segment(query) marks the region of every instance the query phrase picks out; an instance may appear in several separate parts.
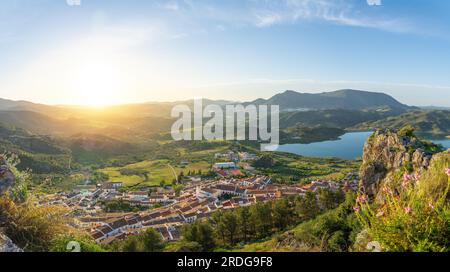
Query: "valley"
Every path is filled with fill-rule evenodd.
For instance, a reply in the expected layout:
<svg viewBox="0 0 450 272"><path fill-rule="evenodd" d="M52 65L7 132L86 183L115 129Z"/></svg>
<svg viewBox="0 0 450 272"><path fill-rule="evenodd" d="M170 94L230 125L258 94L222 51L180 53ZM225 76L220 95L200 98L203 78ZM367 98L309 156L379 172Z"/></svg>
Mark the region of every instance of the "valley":
<svg viewBox="0 0 450 272"><path fill-rule="evenodd" d="M350 90L312 95L287 91L267 100L259 99L253 102L260 105L280 103L280 146L275 151L261 152L258 141L173 141L169 132L174 119L170 117L170 109L178 103L148 103L92 109L72 106L48 106L30 103L2 100L0 104L0 150L5 158L4 167L16 175L18 183L14 196L21 195L39 209L56 209L67 215L59 227L83 233L75 238L85 241L84 247L96 251L149 251L148 244L141 243L153 236L155 250L176 251L269 251L275 248L279 251L346 251L351 248L343 244L354 243L361 226L356 221L353 205L361 184L360 170L366 165L363 156L374 130L387 129L400 132L406 128L426 138L444 138L450 135L449 111L424 109L407 106L384 94ZM322 220L338 224L342 232L331 237L326 247L320 247L317 240L321 233L312 231L312 225ZM42 241L36 247L61 251L60 244L76 236L59 237L63 240ZM20 246L30 241L22 241L10 234L19 230L10 229L7 235ZM204 100L205 105L219 104L222 108L232 102ZM441 152L444 148L427 143L430 152ZM314 234L310 243L299 242L307 237L306 231ZM199 238L193 235L200 228L207 237ZM353 222L333 221L337 215ZM254 229L243 229L250 221ZM20 204L26 214L29 208ZM193 105L190 100L183 104Z"/></svg>

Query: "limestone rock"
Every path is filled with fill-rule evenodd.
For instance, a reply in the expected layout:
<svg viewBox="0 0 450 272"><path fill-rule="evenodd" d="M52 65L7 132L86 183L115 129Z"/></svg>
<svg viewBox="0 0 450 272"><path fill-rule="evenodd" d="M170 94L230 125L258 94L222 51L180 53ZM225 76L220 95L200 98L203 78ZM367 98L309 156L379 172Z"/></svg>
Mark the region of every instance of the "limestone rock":
<svg viewBox="0 0 450 272"><path fill-rule="evenodd" d="M6 236L0 232L0 252L23 252L23 250L18 247Z"/></svg>
<svg viewBox="0 0 450 272"><path fill-rule="evenodd" d="M414 136L402 136L394 131L386 130L378 130L367 141L364 146L363 163L360 170L360 189L372 198L377 198L378 193L384 184L394 182L395 178L390 178L391 174L396 171L397 173L406 171L418 173L428 168L433 154L427 150L426 144L418 139Z"/></svg>

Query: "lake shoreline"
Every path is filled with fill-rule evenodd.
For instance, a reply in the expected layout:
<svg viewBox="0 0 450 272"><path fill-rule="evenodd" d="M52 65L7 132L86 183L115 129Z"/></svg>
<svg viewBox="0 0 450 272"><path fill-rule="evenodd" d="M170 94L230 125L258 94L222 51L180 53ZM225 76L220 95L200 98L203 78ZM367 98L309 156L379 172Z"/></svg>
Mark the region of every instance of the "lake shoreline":
<svg viewBox="0 0 450 272"><path fill-rule="evenodd" d="M364 145L366 141L374 131L363 130L363 131L346 133L340 136L336 139L307 143L291 143L281 144L274 149L267 148L267 151L289 153L305 157L322 158L335 158L347 160L356 160L357 158L362 156ZM439 139L426 139L437 144L441 144L445 149L450 148L450 138L441 138Z"/></svg>

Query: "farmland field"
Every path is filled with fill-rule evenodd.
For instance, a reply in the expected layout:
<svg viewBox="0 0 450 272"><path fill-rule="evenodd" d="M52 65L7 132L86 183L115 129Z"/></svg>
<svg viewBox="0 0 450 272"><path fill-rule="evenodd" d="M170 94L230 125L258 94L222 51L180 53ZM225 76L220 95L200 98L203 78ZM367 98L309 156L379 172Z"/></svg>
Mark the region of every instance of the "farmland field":
<svg viewBox="0 0 450 272"><path fill-rule="evenodd" d="M210 163L203 161L194 162L183 165L173 165L171 164L169 160L153 160L151 161L147 160L141 162L127 165L123 167L110 167L99 170L99 171L108 175L110 180L110 181L123 182L126 187L141 186L159 186L161 182L165 182L167 185L171 184L175 177L170 165L172 165L176 173L178 176L182 171L185 175L189 172L199 172L197 171L207 172L210 168ZM129 174L123 174L128 171ZM148 175L142 174L139 173L146 173Z"/></svg>

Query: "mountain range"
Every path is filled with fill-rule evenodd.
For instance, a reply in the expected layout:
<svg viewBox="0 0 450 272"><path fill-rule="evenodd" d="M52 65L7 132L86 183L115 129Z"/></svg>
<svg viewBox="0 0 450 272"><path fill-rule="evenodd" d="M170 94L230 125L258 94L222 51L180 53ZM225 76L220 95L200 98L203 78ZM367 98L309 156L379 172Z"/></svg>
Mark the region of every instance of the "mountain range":
<svg viewBox="0 0 450 272"><path fill-rule="evenodd" d="M275 95L268 99L264 99L260 98L249 102L243 102L243 104L270 105L278 105L283 109L294 111L334 109L367 110L391 108L393 110L409 110L414 108L401 103L392 97L383 93L346 89L331 92L315 93L302 93L289 90ZM68 112L77 112L80 110L86 111L90 108L79 106L66 106L62 105L56 106L52 106L24 101L15 101L0 98L0 111L33 111L43 113L63 111ZM193 104L192 100L187 101L165 102L151 102L136 104L130 104L118 105L107 107L105 110L123 111L139 109L142 113L156 115L155 110L148 111L148 109L154 109L155 107L161 109L178 104ZM215 100L203 99L204 105L213 104L224 105L237 103L232 101L222 100Z"/></svg>
<svg viewBox="0 0 450 272"><path fill-rule="evenodd" d="M263 104L274 105L279 105L282 110L287 111L312 110L337 109L360 110L390 110L398 112L409 110L413 108L399 102L389 95L382 93L346 89L331 92L327 92L315 94L309 93L301 93L293 91L286 91L276 95L268 99L258 99L250 103L259 105Z"/></svg>
<svg viewBox="0 0 450 272"><path fill-rule="evenodd" d="M63 148L62 154L68 154L67 149L87 161L101 153L106 155L119 153L163 140L170 140L170 128L175 120L169 116L173 105L182 104L193 105L193 100L161 103L154 102L118 105L98 109L80 106L53 106L23 101L0 99L0 123L5 133L8 129L8 137L3 137L0 152L4 152L5 146L13 146L27 153L39 149L45 153ZM268 99L260 99L242 104L271 105L279 105L281 110L280 117L280 136L282 143L295 142L305 143L335 139L348 131L357 130L370 130L383 127L398 128L406 124L413 124L419 133L441 137L450 136L450 111L442 110L425 110L403 104L387 94L354 90L340 90L332 92L313 94L288 91L278 94ZM222 100L203 100L203 105L216 104L223 106L236 102ZM17 132L19 137L12 137Z"/></svg>

